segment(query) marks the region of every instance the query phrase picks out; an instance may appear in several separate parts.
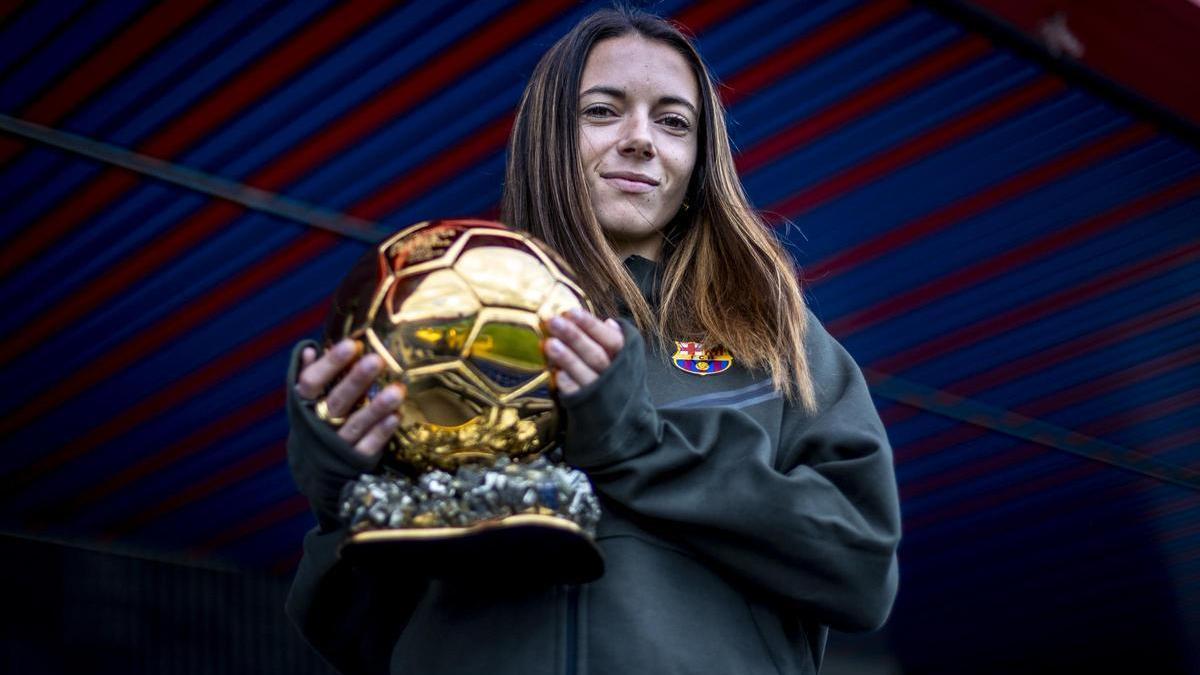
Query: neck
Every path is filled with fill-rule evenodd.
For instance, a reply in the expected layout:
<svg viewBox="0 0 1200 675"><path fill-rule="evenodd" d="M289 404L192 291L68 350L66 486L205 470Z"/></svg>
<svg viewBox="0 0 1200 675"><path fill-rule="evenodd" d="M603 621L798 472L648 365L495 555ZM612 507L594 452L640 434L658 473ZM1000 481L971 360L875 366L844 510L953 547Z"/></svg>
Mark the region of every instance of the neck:
<svg viewBox="0 0 1200 675"><path fill-rule="evenodd" d="M648 237L636 240L628 240L610 239L610 243L619 260L624 260L633 254L657 262L661 253L663 241L661 234L657 232Z"/></svg>

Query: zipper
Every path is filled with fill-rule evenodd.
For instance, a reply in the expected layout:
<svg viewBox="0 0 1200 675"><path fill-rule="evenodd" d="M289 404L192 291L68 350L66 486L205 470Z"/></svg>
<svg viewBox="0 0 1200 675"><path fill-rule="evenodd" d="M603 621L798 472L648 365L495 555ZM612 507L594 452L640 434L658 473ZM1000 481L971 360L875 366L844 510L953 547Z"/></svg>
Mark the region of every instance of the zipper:
<svg viewBox="0 0 1200 675"><path fill-rule="evenodd" d="M566 617L564 655L565 653L564 675L577 675L578 645L578 612L580 587L576 585L568 585L566 599Z"/></svg>

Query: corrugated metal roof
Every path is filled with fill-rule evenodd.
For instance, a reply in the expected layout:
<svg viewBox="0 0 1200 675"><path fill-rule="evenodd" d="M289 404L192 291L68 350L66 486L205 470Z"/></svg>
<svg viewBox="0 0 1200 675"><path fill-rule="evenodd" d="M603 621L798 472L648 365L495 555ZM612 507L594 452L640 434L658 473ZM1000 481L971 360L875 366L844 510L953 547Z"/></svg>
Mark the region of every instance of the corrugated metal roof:
<svg viewBox="0 0 1200 675"><path fill-rule="evenodd" d="M724 89L743 178L754 202L770 214L802 265L815 312L867 370L896 448L905 520L903 588L892 627L913 652L906 663L933 665L916 651L934 643L953 654L990 649L984 634L1017 619L1040 640L1071 644L1131 615L1172 645L1200 637L1200 498L1200 346L1200 152L1192 139L1111 97L937 11L898 0L746 3L674 1L651 7L691 28ZM125 2L6 3L0 23L0 107L9 133L0 136L0 301L3 305L0 488L4 528L16 532L215 557L241 565L288 570L311 519L284 466L283 371L292 343L319 330L330 290L367 244L298 221L332 212L376 223L375 236L426 218L496 214L512 111L537 57L596 3ZM69 150L66 133L100 153L161 160L184 177L174 184ZM243 204L210 195L205 176L245 191ZM14 132L18 120L45 126L57 146ZM264 213L264 203L297 208Z"/></svg>

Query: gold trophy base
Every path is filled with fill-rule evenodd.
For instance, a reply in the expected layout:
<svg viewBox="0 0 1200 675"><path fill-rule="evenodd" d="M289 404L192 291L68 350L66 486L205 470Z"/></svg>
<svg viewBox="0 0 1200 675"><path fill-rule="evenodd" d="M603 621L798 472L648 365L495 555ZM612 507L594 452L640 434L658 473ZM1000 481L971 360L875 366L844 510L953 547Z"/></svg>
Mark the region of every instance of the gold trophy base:
<svg viewBox="0 0 1200 675"><path fill-rule="evenodd" d="M368 530L353 534L341 545L340 556L348 562L383 573L433 577L448 580L479 581L498 578L507 581L578 584L598 579L604 572L603 557L591 537L578 525L564 518L536 513L526 513L485 521L462 527L405 528Z"/></svg>

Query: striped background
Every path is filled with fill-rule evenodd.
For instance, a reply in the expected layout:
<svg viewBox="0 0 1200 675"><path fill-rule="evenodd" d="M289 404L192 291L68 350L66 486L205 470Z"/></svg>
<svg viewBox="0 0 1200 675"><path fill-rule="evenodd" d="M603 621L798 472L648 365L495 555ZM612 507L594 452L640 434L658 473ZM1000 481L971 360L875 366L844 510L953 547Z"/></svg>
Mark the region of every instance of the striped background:
<svg viewBox="0 0 1200 675"><path fill-rule="evenodd" d="M1197 138L1034 58L1001 36L983 34L941 9L902 0L734 1L662 0L651 7L690 28L723 87L743 180L801 264L813 309L865 368L896 448L905 522L902 588L891 630L906 666L930 668L955 659L1065 652L1112 638L1181 665L1200 642L1200 148ZM291 344L318 331L331 287L374 237L428 217L495 216L513 107L538 56L597 3L228 1L61 0L0 3L0 321L0 526L4 531L288 574L311 518L286 473L282 378Z"/></svg>

